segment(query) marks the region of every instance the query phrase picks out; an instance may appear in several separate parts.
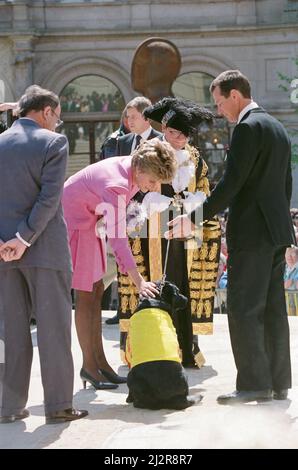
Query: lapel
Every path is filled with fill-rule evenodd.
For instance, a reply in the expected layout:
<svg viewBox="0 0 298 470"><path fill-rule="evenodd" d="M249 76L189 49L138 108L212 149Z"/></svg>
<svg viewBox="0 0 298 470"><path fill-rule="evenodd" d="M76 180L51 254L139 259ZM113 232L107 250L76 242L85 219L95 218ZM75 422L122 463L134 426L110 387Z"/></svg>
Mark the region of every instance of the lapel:
<svg viewBox="0 0 298 470"><path fill-rule="evenodd" d="M134 134L132 133L128 135L124 143L124 145L123 150L125 154L130 155L132 148L132 146L134 138Z"/></svg>
<svg viewBox="0 0 298 470"><path fill-rule="evenodd" d="M161 133L152 128L151 132L148 138L148 139L152 139L156 137L161 137L162 135Z"/></svg>
<svg viewBox="0 0 298 470"><path fill-rule="evenodd" d="M155 135L154 129L152 129L148 137L148 141L149 139L153 139L154 138L156 134Z"/></svg>

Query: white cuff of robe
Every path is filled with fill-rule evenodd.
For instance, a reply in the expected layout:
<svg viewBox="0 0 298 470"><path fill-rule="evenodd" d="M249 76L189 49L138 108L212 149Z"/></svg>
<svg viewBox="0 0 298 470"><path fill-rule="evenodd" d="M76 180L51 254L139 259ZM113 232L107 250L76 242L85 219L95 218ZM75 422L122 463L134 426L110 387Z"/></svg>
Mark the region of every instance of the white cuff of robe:
<svg viewBox="0 0 298 470"><path fill-rule="evenodd" d="M31 245L31 244L24 240L19 233L18 231L16 234L16 236L20 242L21 241L26 247L30 247Z"/></svg>

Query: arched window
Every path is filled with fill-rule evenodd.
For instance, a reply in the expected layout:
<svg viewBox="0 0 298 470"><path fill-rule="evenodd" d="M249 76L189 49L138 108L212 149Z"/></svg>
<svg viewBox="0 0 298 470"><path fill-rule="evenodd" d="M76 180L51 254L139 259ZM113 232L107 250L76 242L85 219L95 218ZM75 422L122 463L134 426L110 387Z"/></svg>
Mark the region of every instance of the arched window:
<svg viewBox="0 0 298 470"><path fill-rule="evenodd" d="M61 132L68 136L70 156L67 171L67 177L73 174L89 164L95 161L105 139L118 127L122 111L125 105L125 101L121 92L113 82L101 76L95 75L85 75L77 78L66 85L60 94L62 117L64 124Z"/></svg>
<svg viewBox="0 0 298 470"><path fill-rule="evenodd" d="M64 87L60 95L62 112L102 112L117 111L121 112L125 105L123 95L113 82L103 77L95 75L86 75L75 79Z"/></svg>
<svg viewBox="0 0 298 470"><path fill-rule="evenodd" d="M212 101L209 90L209 87L214 77L210 75L203 72L189 72L191 73L186 73L179 76L174 83L172 88L175 96L178 97L192 100L202 105L207 106L212 104Z"/></svg>

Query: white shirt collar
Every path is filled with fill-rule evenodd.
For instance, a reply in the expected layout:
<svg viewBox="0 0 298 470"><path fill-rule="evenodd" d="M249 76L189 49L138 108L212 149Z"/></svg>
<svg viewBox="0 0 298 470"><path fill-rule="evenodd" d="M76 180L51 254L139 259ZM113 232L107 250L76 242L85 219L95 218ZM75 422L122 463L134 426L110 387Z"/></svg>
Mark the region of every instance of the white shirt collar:
<svg viewBox="0 0 298 470"><path fill-rule="evenodd" d="M250 103L244 108L243 109L240 113L238 117L237 125L239 123L246 113L251 110L259 107L257 103L253 101L250 102L252 103Z"/></svg>
<svg viewBox="0 0 298 470"><path fill-rule="evenodd" d="M142 133L141 136L143 140L147 140L150 134L151 134L152 129L151 125L147 130Z"/></svg>

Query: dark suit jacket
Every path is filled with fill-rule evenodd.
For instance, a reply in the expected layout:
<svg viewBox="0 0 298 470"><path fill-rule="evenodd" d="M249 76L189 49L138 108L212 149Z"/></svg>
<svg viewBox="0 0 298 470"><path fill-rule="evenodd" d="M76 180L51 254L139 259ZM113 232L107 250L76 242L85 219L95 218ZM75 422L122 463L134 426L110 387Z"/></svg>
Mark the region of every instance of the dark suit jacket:
<svg viewBox="0 0 298 470"><path fill-rule="evenodd" d="M130 155L131 153L132 146L134 139L135 134L133 132L119 138L117 143L116 154L117 156L121 156ZM159 132L154 129L153 128L147 140L153 139L153 138L157 137L161 138L163 134Z"/></svg>
<svg viewBox="0 0 298 470"><path fill-rule="evenodd" d="M229 207L229 213L227 225L227 241L229 249L234 248L252 249L262 246L288 246L296 243L289 207L292 189L291 162L291 148L289 138L282 124L259 107L248 112L235 128L227 158L227 164L225 173L203 206L204 220L208 220L217 213Z"/></svg>
<svg viewBox="0 0 298 470"><path fill-rule="evenodd" d="M67 138L63 135L43 129L31 119L21 119L14 122L11 128L0 135L0 238L6 241L15 237L17 231L24 240L32 244L25 252L20 260L7 263L0 261L0 269L6 269L16 267L40 267L61 270L70 270L71 266L66 227L62 213L61 200L67 162L68 148Z"/></svg>

